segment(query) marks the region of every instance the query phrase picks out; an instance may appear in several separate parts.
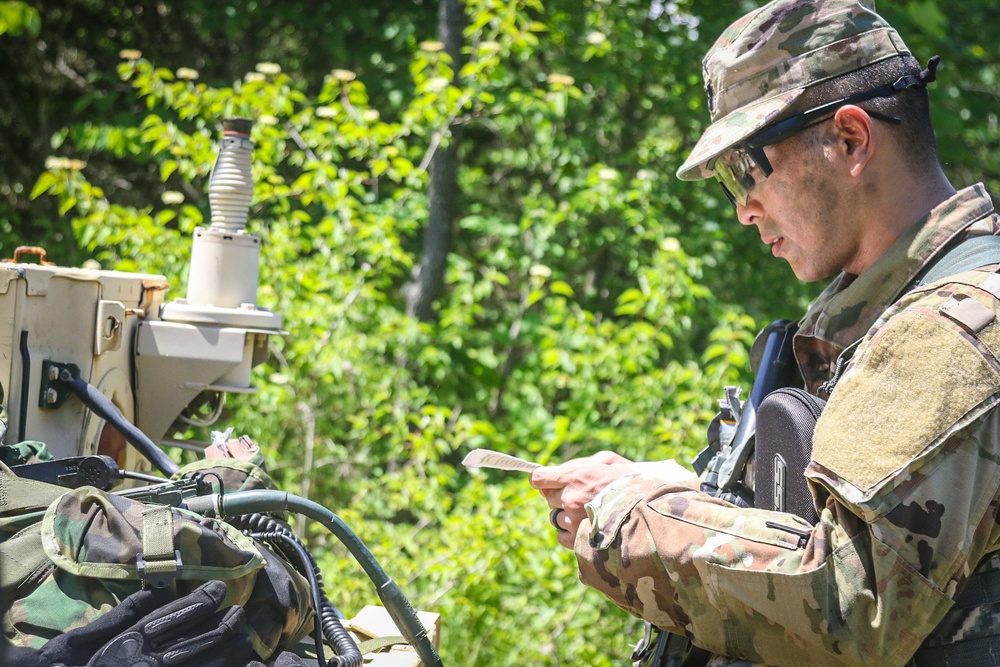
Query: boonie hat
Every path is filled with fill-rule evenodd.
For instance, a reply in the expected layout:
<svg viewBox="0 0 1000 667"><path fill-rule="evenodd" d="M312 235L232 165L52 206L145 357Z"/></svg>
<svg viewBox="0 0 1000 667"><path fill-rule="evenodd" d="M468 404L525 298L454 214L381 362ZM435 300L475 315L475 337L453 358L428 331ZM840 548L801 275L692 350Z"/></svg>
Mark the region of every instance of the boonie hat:
<svg viewBox="0 0 1000 667"><path fill-rule="evenodd" d="M705 131L676 175L682 180L696 180L714 175L708 166L719 156L778 118L809 86L893 57L911 54L896 31L874 11L874 0L775 0L737 20L722 34L706 55L703 64L705 86L712 123Z"/></svg>

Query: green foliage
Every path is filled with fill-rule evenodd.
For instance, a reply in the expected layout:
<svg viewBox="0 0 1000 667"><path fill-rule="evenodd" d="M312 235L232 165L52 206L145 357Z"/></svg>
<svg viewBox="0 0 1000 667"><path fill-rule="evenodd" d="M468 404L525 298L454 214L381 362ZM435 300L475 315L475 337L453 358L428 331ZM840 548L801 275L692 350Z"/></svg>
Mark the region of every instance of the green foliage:
<svg viewBox="0 0 1000 667"><path fill-rule="evenodd" d="M274 64L264 64L229 87L209 87L188 73L160 68L141 58L124 61L118 70L149 110L134 126L76 125L65 136L76 149L153 164L164 184L155 202L136 208L114 203L81 165L53 162L34 188L58 197L60 211L72 212L78 241L107 267L165 273L183 294L186 238L208 215L203 189L212 162L217 119L236 114L255 118L254 214L265 242L260 301L284 316L289 336L276 343L274 361L259 370L260 394L236 407L226 418L267 443L275 475L288 490L302 490L303 440L316 433L310 495L341 511L421 605L444 614L444 657L471 665L581 661L601 665L626 652L626 619L576 583L570 554L556 552L542 501L523 479L468 473L455 466L470 446L488 446L549 462L610 447L635 458L691 456L729 361L744 359L753 321L730 319L719 334L708 324L718 306L701 282L701 264L658 228L650 177L604 164L581 148L559 146L566 118L584 94L573 83L515 78L503 64L535 53L545 32L521 5L471 9L470 57L454 85L448 56L433 43L420 44L410 62L413 94L400 109L372 107L367 88L353 73L335 69L312 96ZM451 263L437 324L421 324L405 316L402 297L426 206L427 154L450 140L448 126L461 116L498 127L494 147L463 174L465 191L486 194L471 198ZM339 549L312 535L328 569L338 573L336 591L357 603L375 599ZM485 191L492 170L524 169L525 187L502 203ZM594 248L607 253L615 271L587 265ZM559 151L565 168L536 180ZM696 363L705 352L709 370Z"/></svg>
<svg viewBox="0 0 1000 667"><path fill-rule="evenodd" d="M239 54L246 73L211 63L215 42L175 65L126 51L117 69L123 112L72 123L52 137L55 157L34 183L32 197L71 218L77 243L106 268L164 273L173 285L172 298L184 295L190 233L208 219L207 182L222 116L255 118L255 192L250 229L263 237L259 304L282 314L288 335L273 341L272 359L255 370L256 396L231 399L223 420L260 441L282 488L307 494L336 511L359 532L417 605L443 614L443 656L447 665L622 664L639 626L577 583L572 555L557 548L544 503L520 475L464 471L458 463L471 447L488 446L545 463L610 449L635 459L692 458L723 385L745 383L752 333L770 318L796 316L817 287L798 285L785 265L769 258L754 229L739 229L730 206L713 184L679 184L671 176L707 121L699 65L704 50L736 13L727 3L539 0L467 0L466 59L459 73L433 33L436 5L379 2L312 21L313 4L259 2L265 13L231 16L207 2L184 14L162 3L185 26L232 35L283 16L303 31L262 45L259 65ZM428 163L461 124L460 212L435 322L419 322L406 315L405 303L427 210ZM913 49L948 52L966 69L952 81L944 107L958 118L996 96L995 47L961 33L974 24L941 31L934 0L891 8ZM335 602L348 614L376 599L354 562L323 533L308 532ZM986 111L978 122L945 122L958 138L941 151L963 175L977 168L996 186L995 116ZM300 47L316 32L340 40L320 71ZM967 10L985 25L985 3ZM346 34L361 34L355 58Z"/></svg>
<svg viewBox="0 0 1000 667"><path fill-rule="evenodd" d="M39 33L41 21L37 10L21 0L5 0L0 3L0 36L6 34L19 35L25 32L35 36Z"/></svg>

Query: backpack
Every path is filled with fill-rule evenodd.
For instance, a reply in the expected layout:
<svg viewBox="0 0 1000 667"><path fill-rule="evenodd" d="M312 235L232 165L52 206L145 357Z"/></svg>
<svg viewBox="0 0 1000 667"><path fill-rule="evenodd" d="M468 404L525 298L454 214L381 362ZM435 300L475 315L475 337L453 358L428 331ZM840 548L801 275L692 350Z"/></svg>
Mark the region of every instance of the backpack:
<svg viewBox="0 0 1000 667"><path fill-rule="evenodd" d="M63 632L88 625L141 588L166 589L169 598L184 597L209 580L223 580L227 590L221 608L239 605L245 608L246 632L255 652L263 659L298 642L312 629L313 615L308 579L285 558L267 545L244 534L231 523L162 504L86 486L72 489L20 477L0 462L0 622L6 644L37 648ZM227 491L273 487L270 480L257 464L231 459L201 461L181 470L174 478L214 486Z"/></svg>

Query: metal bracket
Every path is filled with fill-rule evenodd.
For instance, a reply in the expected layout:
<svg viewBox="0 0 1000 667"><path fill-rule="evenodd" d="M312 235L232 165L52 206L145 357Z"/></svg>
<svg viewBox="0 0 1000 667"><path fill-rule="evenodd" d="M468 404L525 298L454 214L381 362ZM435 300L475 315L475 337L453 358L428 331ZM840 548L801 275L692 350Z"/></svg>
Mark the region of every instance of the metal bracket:
<svg viewBox="0 0 1000 667"><path fill-rule="evenodd" d="M108 300L102 300L98 302L97 315L95 323L94 342L95 340L94 353L96 357L106 351L119 350L122 341L126 311L125 305L121 302Z"/></svg>
<svg viewBox="0 0 1000 667"><path fill-rule="evenodd" d="M42 375L39 394L38 407L42 409L58 409L72 393L67 385L67 377L71 380L79 377L80 369L77 364L56 362L45 360L42 364Z"/></svg>

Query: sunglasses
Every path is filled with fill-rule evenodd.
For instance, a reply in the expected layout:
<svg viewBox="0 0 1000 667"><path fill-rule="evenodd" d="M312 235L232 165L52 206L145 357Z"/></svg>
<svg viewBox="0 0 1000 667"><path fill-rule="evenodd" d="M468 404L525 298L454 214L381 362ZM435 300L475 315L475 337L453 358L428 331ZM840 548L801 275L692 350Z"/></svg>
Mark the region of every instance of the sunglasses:
<svg viewBox="0 0 1000 667"><path fill-rule="evenodd" d="M768 177L773 169L764 151L765 146L777 144L806 129L832 118L837 109L845 105L890 95L915 86L923 86L933 78L937 63L934 57L927 70L918 75L908 75L899 78L896 82L858 93L810 109L762 129L715 160L711 168L724 193L733 205L746 205L750 191L756 183ZM885 123L900 124L902 119L866 109L869 116Z"/></svg>

